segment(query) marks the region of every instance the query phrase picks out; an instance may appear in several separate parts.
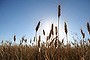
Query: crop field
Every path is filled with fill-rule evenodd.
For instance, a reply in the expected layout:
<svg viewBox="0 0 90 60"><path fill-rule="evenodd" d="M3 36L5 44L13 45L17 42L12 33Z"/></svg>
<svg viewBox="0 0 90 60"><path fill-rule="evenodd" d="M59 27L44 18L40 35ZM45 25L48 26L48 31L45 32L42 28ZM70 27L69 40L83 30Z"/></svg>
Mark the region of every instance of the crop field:
<svg viewBox="0 0 90 60"><path fill-rule="evenodd" d="M88 37L88 40L85 40L85 34L81 28L80 31L80 32L82 36L81 40L77 41L78 40L73 40L75 41L71 43L67 41L69 40L68 39L66 40L67 42L68 43L64 44L64 39L62 39L62 41L59 40L58 35L57 26L53 26L55 25L53 23L51 26L50 32L46 39L46 42L43 42L42 44L41 40L41 36L37 37L33 37L36 39L33 41L37 43L35 44L31 44L32 40L31 42L31 39L29 44L27 44L27 38L26 40L23 36L21 40L20 39L20 44L12 44L12 43L8 41L4 42L2 40L0 47L0 60L90 60L90 37ZM64 22L64 30L67 38L68 38L67 35L68 31L66 22ZM88 21L87 23L87 27L86 25L88 33L90 36L90 26ZM37 33L39 28L40 22L40 20L36 28L36 33ZM18 39L16 39L16 36L15 34L13 38L14 42ZM42 33L43 31L43 35L45 35L45 31L43 29ZM25 42L25 45L21 44L24 42ZM30 44L32 45L29 45Z"/></svg>
<svg viewBox="0 0 90 60"><path fill-rule="evenodd" d="M25 0L4 0L0 0L0 60L90 60L90 1L88 0L67 0L69 1L63 0ZM62 12L62 16L61 14ZM38 25L35 25L36 24ZM13 37L10 37L11 36Z"/></svg>

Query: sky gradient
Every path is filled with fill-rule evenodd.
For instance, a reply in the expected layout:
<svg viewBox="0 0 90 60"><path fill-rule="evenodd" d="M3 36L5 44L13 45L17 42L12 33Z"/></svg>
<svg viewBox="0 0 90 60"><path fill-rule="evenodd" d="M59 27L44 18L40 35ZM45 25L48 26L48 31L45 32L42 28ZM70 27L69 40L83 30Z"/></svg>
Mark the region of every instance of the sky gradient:
<svg viewBox="0 0 90 60"><path fill-rule="evenodd" d="M16 35L18 39L17 42L18 42L19 38L20 40L22 36L27 36L25 37L32 40L35 35L35 28L39 20L40 22L41 20L41 24L39 34L42 34L41 30L46 28L50 29L46 26L48 26L52 25L48 23L53 23L57 24L57 11L58 9L57 8L59 3L61 5L61 9L60 26L60 32L62 36L60 37L63 38L65 33L63 32L64 22L65 20L67 23L69 32L67 33L69 33L69 37L75 33L77 33L81 38L80 29L81 28L82 28L86 34L87 36L88 37L89 37L86 27L86 22L90 22L90 0L0 0L0 43L3 40L8 40L12 41L13 39L13 35Z"/></svg>

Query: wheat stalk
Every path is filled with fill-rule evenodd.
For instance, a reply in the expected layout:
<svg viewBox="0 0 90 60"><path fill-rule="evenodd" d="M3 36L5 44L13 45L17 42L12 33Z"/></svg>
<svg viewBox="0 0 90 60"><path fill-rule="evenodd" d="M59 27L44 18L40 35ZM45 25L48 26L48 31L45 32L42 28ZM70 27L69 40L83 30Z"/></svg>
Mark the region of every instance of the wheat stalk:
<svg viewBox="0 0 90 60"><path fill-rule="evenodd" d="M49 38L50 40L52 32L52 31L50 29Z"/></svg>
<svg viewBox="0 0 90 60"><path fill-rule="evenodd" d="M38 46L40 49L40 46L41 36L39 36L38 41Z"/></svg>
<svg viewBox="0 0 90 60"><path fill-rule="evenodd" d="M32 39L30 39L30 43L32 43Z"/></svg>
<svg viewBox="0 0 90 60"><path fill-rule="evenodd" d="M56 25L55 28L55 33L57 37L57 31L58 33Z"/></svg>
<svg viewBox="0 0 90 60"><path fill-rule="evenodd" d="M67 29L67 25L65 21L64 24L64 29L67 36L68 30Z"/></svg>
<svg viewBox="0 0 90 60"><path fill-rule="evenodd" d="M51 28L51 34L54 35L53 27L54 25L52 23Z"/></svg>
<svg viewBox="0 0 90 60"><path fill-rule="evenodd" d="M90 35L90 26L88 22L87 23L87 29Z"/></svg>
<svg viewBox="0 0 90 60"><path fill-rule="evenodd" d="M83 38L85 38L85 34L81 28L80 30Z"/></svg>
<svg viewBox="0 0 90 60"><path fill-rule="evenodd" d="M26 36L23 36L22 39L22 44L25 39L23 38Z"/></svg>
<svg viewBox="0 0 90 60"><path fill-rule="evenodd" d="M35 42L35 38L34 36L33 42Z"/></svg>
<svg viewBox="0 0 90 60"><path fill-rule="evenodd" d="M36 27L36 33L38 30L40 25L40 21L39 21Z"/></svg>
<svg viewBox="0 0 90 60"><path fill-rule="evenodd" d="M27 43L27 39L23 40L26 42L24 43Z"/></svg>
<svg viewBox="0 0 90 60"><path fill-rule="evenodd" d="M43 29L43 35L45 35L45 31Z"/></svg>
<svg viewBox="0 0 90 60"><path fill-rule="evenodd" d="M16 40L16 35L14 35L14 43Z"/></svg>
<svg viewBox="0 0 90 60"><path fill-rule="evenodd" d="M58 5L58 16L59 18L61 14L60 13L60 5Z"/></svg>
<svg viewBox="0 0 90 60"><path fill-rule="evenodd" d="M68 44L68 40L67 33L68 33L67 26L66 22L64 22L64 29L66 36L67 40L67 44Z"/></svg>
<svg viewBox="0 0 90 60"><path fill-rule="evenodd" d="M57 46L57 37L54 44L56 49Z"/></svg>
<svg viewBox="0 0 90 60"><path fill-rule="evenodd" d="M54 42L54 38L50 43L49 47L50 46L52 46L50 45Z"/></svg>
<svg viewBox="0 0 90 60"><path fill-rule="evenodd" d="M20 40L20 46L22 44L22 40Z"/></svg>

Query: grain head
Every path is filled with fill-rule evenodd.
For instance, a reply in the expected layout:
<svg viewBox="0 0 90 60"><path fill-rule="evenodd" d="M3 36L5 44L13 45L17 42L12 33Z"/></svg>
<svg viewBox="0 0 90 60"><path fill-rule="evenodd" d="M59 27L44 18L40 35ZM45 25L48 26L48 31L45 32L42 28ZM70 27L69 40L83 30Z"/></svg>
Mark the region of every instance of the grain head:
<svg viewBox="0 0 90 60"><path fill-rule="evenodd" d="M45 35L45 31L43 29L43 35Z"/></svg>
<svg viewBox="0 0 90 60"><path fill-rule="evenodd" d="M57 31L58 33L56 25L55 28L55 33L57 37Z"/></svg>
<svg viewBox="0 0 90 60"><path fill-rule="evenodd" d="M40 25L40 21L39 21L36 27L36 33L38 30Z"/></svg>
<svg viewBox="0 0 90 60"><path fill-rule="evenodd" d="M83 38L85 38L85 34L81 28L80 30Z"/></svg>
<svg viewBox="0 0 90 60"><path fill-rule="evenodd" d="M90 35L90 26L88 22L87 23L87 29Z"/></svg>
<svg viewBox="0 0 90 60"><path fill-rule="evenodd" d="M67 29L67 25L65 21L64 24L64 29L67 36L68 30Z"/></svg>
<svg viewBox="0 0 90 60"><path fill-rule="evenodd" d="M14 43L16 40L16 35L14 35Z"/></svg>

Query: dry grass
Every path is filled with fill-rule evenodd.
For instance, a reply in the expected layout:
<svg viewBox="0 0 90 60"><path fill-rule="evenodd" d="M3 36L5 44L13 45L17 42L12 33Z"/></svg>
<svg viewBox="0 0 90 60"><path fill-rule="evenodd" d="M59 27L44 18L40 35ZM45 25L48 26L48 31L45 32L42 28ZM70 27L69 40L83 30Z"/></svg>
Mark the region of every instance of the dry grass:
<svg viewBox="0 0 90 60"><path fill-rule="evenodd" d="M26 40L25 37L22 37L21 41L20 39L20 44L18 45L14 45L10 42L9 41L7 42L3 42L2 40L0 47L0 60L90 60L90 39L88 38L86 42L84 42L85 34L82 29L80 30L82 35L82 37L81 42L82 40L84 44L80 43L79 42L79 41L74 42L72 44L68 43L69 44L64 45L64 39L62 39L61 43L58 39L57 32L58 34L57 30L57 26L53 27L55 26L52 24L51 27L50 32L46 39L46 43L45 44L41 42L41 37L43 36L39 36L38 41L38 46L36 45L27 45L27 38ZM66 21L64 26L65 28L65 32L67 36L67 26ZM14 43L16 40L16 35L14 35ZM45 31L43 29L43 35L45 35ZM21 44L24 42L26 43L26 45ZM35 41L35 36L34 38L34 43ZM31 39L30 42L31 43L32 43ZM50 36L54 35L53 37ZM55 35L54 32L54 30L55 31ZM76 42L77 42L79 43L77 44ZM55 28L55 30L54 29L52 28ZM49 39L49 43L48 41ZM45 45L46 44L48 45Z"/></svg>
<svg viewBox="0 0 90 60"><path fill-rule="evenodd" d="M84 53L84 58L83 55L83 48L79 46L77 47L72 47L69 45L65 45L65 46L61 48L61 47L56 48L53 46L49 48L47 48L44 46L40 47L41 49L39 53L39 48L35 46L27 46L19 45L21 46L13 45L15 46L3 45L5 46L0 46L0 60L81 60L83 58L85 60L90 60L90 46L85 46Z"/></svg>

